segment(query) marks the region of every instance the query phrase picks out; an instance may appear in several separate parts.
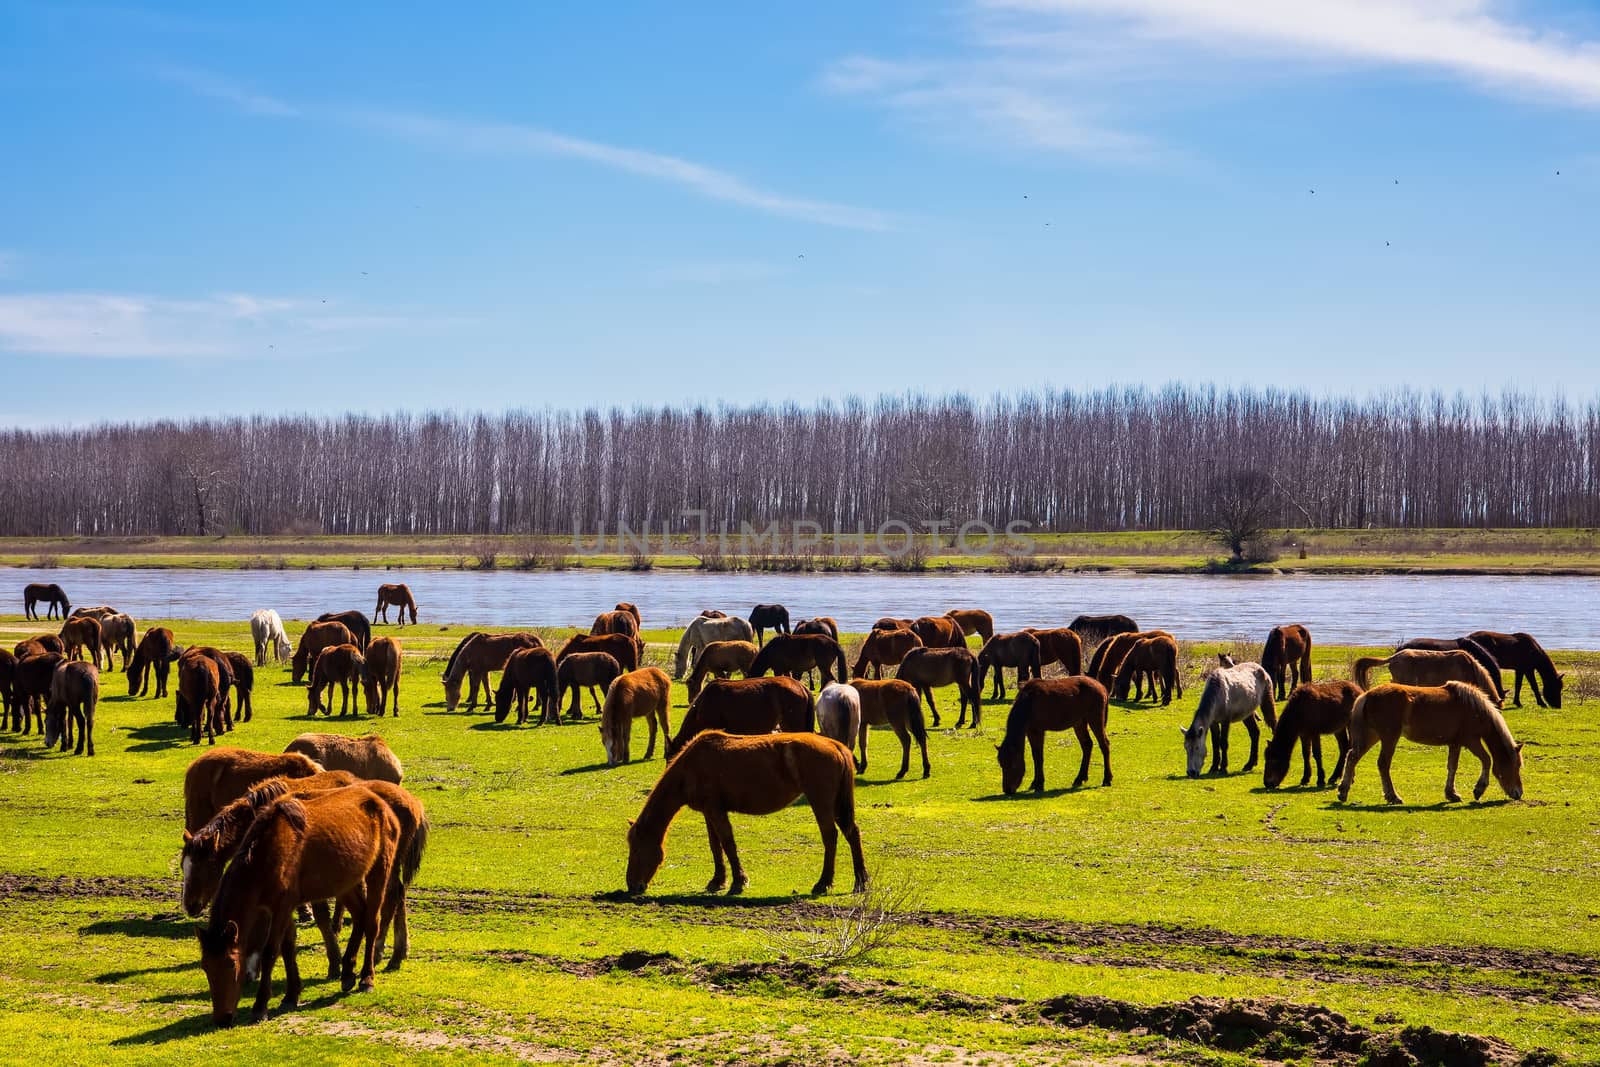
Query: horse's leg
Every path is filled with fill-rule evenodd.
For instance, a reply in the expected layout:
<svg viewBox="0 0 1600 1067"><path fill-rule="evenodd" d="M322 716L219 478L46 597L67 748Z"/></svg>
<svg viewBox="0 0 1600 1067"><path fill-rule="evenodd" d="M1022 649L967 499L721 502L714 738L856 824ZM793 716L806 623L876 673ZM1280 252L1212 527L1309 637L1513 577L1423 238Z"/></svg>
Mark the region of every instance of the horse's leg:
<svg viewBox="0 0 1600 1067"><path fill-rule="evenodd" d="M1103 767L1102 786L1111 786L1113 779L1109 740L1103 722L1096 720L1091 722L1090 729L1094 735L1101 752Z"/></svg>
<svg viewBox="0 0 1600 1067"><path fill-rule="evenodd" d="M722 844L711 815L706 813L705 821L709 844L714 866L712 877L705 887L706 894L720 892L726 884L726 872Z"/></svg>
<svg viewBox="0 0 1600 1067"><path fill-rule="evenodd" d="M924 686L922 692L927 700L931 715L932 721L932 725L937 729L940 725L940 717L935 703L931 686Z"/></svg>
<svg viewBox="0 0 1600 1067"><path fill-rule="evenodd" d="M312 901L311 909L315 922L322 937L328 962L328 978L332 980L340 976L340 951L338 943L339 927L330 911L327 901Z"/></svg>
<svg viewBox="0 0 1600 1067"><path fill-rule="evenodd" d="M738 895L746 888L747 878L737 853L736 845L731 823L726 812L717 810L705 813L709 825L714 825L716 833L726 857L731 876L731 882L728 889L728 895Z"/></svg>
<svg viewBox="0 0 1600 1067"><path fill-rule="evenodd" d="M1525 671L1520 671L1517 673L1522 673L1526 675L1529 687L1538 707L1543 708L1547 706L1539 685L1536 673Z"/></svg>
<svg viewBox="0 0 1600 1067"><path fill-rule="evenodd" d="M820 877L811 890L813 896L825 894L830 889L834 879L838 832L835 814L831 804L825 806L824 797L808 792L807 799L810 804L822 838L824 854L823 867Z"/></svg>
<svg viewBox="0 0 1600 1067"><path fill-rule="evenodd" d="M1323 755L1320 734L1313 734L1311 738L1311 750L1315 757L1317 769L1317 789L1325 788L1327 780L1324 770ZM1309 766L1306 773L1309 778ZM1307 784L1303 780L1302 785Z"/></svg>
<svg viewBox="0 0 1600 1067"><path fill-rule="evenodd" d="M365 907L359 927L364 945L363 962L358 988L362 992L371 992L375 985L375 965L378 937L383 911L387 904L388 881L392 875L395 857L390 850L386 862L382 859L373 865L367 876Z"/></svg>
<svg viewBox="0 0 1600 1067"><path fill-rule="evenodd" d="M1073 788L1078 788L1084 785L1087 780L1093 746L1091 740L1088 724L1081 722L1074 727L1080 745L1082 756L1080 770L1073 784Z"/></svg>
<svg viewBox="0 0 1600 1067"><path fill-rule="evenodd" d="M293 908L287 908L282 916L274 913L265 943L260 951L258 971L258 989L251 1016L253 1022L261 1022L268 1018L271 989L271 974L283 942L287 937L287 930L293 926Z"/></svg>
<svg viewBox="0 0 1600 1067"><path fill-rule="evenodd" d="M1303 734L1300 738L1299 745L1302 754L1303 766L1303 774L1299 784L1302 788L1309 784L1311 772L1311 760L1313 745L1312 736ZM1320 769L1320 751L1318 757Z"/></svg>
<svg viewBox="0 0 1600 1067"><path fill-rule="evenodd" d="M1491 758L1480 738L1473 738L1465 743L1465 747L1471 752L1478 757L1481 763L1481 774L1474 787L1474 801L1479 800L1487 789L1491 773Z"/></svg>
<svg viewBox="0 0 1600 1067"><path fill-rule="evenodd" d="M1031 790L1036 793L1043 793L1045 788L1044 775L1044 734L1042 729L1029 730L1028 740L1034 763L1034 776L1031 783Z"/></svg>
<svg viewBox="0 0 1600 1067"><path fill-rule="evenodd" d="M1251 751L1249 759L1242 769L1246 774L1256 765L1259 753L1260 737L1260 730L1253 715L1245 720L1244 724L1250 736L1251 746Z"/></svg>
<svg viewBox="0 0 1600 1067"><path fill-rule="evenodd" d="M1445 797L1447 801L1454 803L1461 799L1455 788L1455 781L1461 746L1453 743L1448 746L1447 763L1447 777L1445 785Z"/></svg>
<svg viewBox="0 0 1600 1067"><path fill-rule="evenodd" d="M1339 802L1346 801L1354 780L1355 768L1362 757L1371 747L1370 733L1363 731L1361 736L1351 736L1346 743L1342 758L1343 770L1338 791Z"/></svg>
<svg viewBox="0 0 1600 1067"><path fill-rule="evenodd" d="M285 971L286 988L285 995L279 1005L280 1013L296 1009L299 1005L299 1000L303 987L297 957L297 927L292 914L284 931L281 949Z"/></svg>
<svg viewBox="0 0 1600 1067"><path fill-rule="evenodd" d="M1380 748L1377 760L1380 777L1383 785L1386 801L1391 804L1403 804L1402 800L1394 788L1390 771L1394 754L1397 747L1398 737L1393 739L1383 738L1380 742Z"/></svg>
<svg viewBox="0 0 1600 1067"><path fill-rule="evenodd" d="M1347 758L1350 747L1348 731L1341 730L1333 734L1338 747L1338 756L1333 770L1329 776L1329 782L1337 782L1340 778L1343 767Z"/></svg>
<svg viewBox="0 0 1600 1067"><path fill-rule="evenodd" d="M1210 732L1212 744L1212 760L1207 774L1217 774L1225 765L1223 750L1226 743L1226 727L1221 724L1213 724L1210 728Z"/></svg>
<svg viewBox="0 0 1600 1067"><path fill-rule="evenodd" d="M648 761L653 758L657 742L658 726L658 716L661 721L660 729L662 733L666 732L666 726L665 709L658 709L657 711L645 716L649 729L649 735L647 749L644 759ZM629 732L631 737L631 720L629 726Z"/></svg>

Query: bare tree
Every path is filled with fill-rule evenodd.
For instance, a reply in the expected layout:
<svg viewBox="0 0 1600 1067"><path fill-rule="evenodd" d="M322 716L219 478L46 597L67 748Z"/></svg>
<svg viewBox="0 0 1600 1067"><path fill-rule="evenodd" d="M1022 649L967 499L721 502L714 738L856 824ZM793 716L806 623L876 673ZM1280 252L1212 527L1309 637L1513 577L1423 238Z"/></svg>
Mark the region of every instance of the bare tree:
<svg viewBox="0 0 1600 1067"><path fill-rule="evenodd" d="M1206 488L1208 504L1205 531L1213 541L1230 551L1232 562L1260 562L1273 516L1273 480L1266 472L1254 469L1232 471L1213 478Z"/></svg>

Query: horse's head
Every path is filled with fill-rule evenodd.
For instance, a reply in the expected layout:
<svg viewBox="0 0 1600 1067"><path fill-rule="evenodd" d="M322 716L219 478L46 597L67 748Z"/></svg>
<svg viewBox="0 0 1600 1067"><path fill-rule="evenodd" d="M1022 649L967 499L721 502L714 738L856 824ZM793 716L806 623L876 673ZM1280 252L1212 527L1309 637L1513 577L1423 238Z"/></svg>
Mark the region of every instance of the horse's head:
<svg viewBox="0 0 1600 1067"><path fill-rule="evenodd" d="M44 741L46 749L54 748L61 740L65 732L67 711L64 703L59 701L51 701L46 707Z"/></svg>
<svg viewBox="0 0 1600 1067"><path fill-rule="evenodd" d="M1562 696L1564 685L1564 673L1556 673L1552 681L1546 684L1544 694L1547 704L1554 709L1562 709Z"/></svg>
<svg viewBox="0 0 1600 1067"><path fill-rule="evenodd" d="M1218 653L1218 657L1221 667L1226 668L1233 668L1236 664L1235 660L1229 653Z"/></svg>
<svg viewBox="0 0 1600 1067"><path fill-rule="evenodd" d="M1287 748L1280 755L1270 745L1263 757L1263 786L1269 790L1275 790L1281 785L1287 775L1291 761L1291 749Z"/></svg>
<svg viewBox="0 0 1600 1067"><path fill-rule="evenodd" d="M182 907L189 917L198 917L215 896L225 864L216 853L216 839L210 835L196 836L185 830L183 834L184 843L180 861L182 877Z"/></svg>
<svg viewBox="0 0 1600 1067"><path fill-rule="evenodd" d="M441 679L443 683L446 710L453 711L460 704L462 683L460 678L452 679L447 675L442 674Z"/></svg>
<svg viewBox="0 0 1600 1067"><path fill-rule="evenodd" d="M1009 747L1004 744L996 746L998 762L1001 770L1002 790L1005 795L1014 795L1019 788L1025 772L1025 753L1023 744L1019 743Z"/></svg>
<svg viewBox="0 0 1600 1067"><path fill-rule="evenodd" d="M626 883L628 894L639 895L645 891L664 860L664 838L653 838L647 834L641 834L636 823L630 821L627 837L629 848L629 855L626 872Z"/></svg>
<svg viewBox="0 0 1600 1067"><path fill-rule="evenodd" d="M1207 729L1202 725L1197 723L1186 729L1180 727L1180 733L1183 737L1186 756L1186 775L1191 778L1199 778L1202 772L1207 751Z"/></svg>
<svg viewBox="0 0 1600 1067"><path fill-rule="evenodd" d="M293 654L293 647L286 634L280 632L276 638L277 654L280 659L287 658L291 658Z"/></svg>
<svg viewBox="0 0 1600 1067"><path fill-rule="evenodd" d="M229 921L219 930L203 928L198 931L202 955L201 963L210 988L213 1020L219 1026L231 1026L235 1020L243 981L243 973L239 928L235 922Z"/></svg>
<svg viewBox="0 0 1600 1067"><path fill-rule="evenodd" d="M1518 743L1513 746L1511 753L1506 756L1499 756L1493 762L1493 773L1507 795L1514 800L1521 800L1523 795L1522 770L1523 765L1522 744Z"/></svg>

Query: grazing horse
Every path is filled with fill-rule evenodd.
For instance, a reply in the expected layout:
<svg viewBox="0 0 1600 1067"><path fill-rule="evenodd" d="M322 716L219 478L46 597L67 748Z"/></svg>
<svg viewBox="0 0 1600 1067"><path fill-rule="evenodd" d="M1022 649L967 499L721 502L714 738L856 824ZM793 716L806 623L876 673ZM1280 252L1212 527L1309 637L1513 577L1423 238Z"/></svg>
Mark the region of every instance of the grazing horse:
<svg viewBox="0 0 1600 1067"><path fill-rule="evenodd" d="M741 893L748 882L737 852L729 813L764 815L781 812L802 795L808 800L824 841L823 872L811 890L814 896L827 892L832 886L838 834L841 830L852 852L855 892L865 890L868 876L855 817L854 762L848 749L836 741L814 734L782 734L754 737L711 731L697 736L666 768L628 831L627 892L642 895L664 860L664 837L676 813L685 805L704 815L715 870L705 892L720 891L727 879L723 855L732 871L729 895Z"/></svg>
<svg viewBox="0 0 1600 1067"><path fill-rule="evenodd" d="M858 736L860 757L857 768L859 774L864 774L867 768L869 726L888 726L897 736L902 746L902 761L896 780L903 778L909 771L910 739L915 738L920 748L924 779L932 774L927 751L927 737L920 696L915 687L908 682L896 679L872 680L857 677L850 683L857 690L861 712L861 728Z"/></svg>
<svg viewBox="0 0 1600 1067"><path fill-rule="evenodd" d="M924 616L915 620L910 628L928 649L953 648L966 648L965 635L959 625L952 619L946 616Z"/></svg>
<svg viewBox="0 0 1600 1067"><path fill-rule="evenodd" d="M14 682L18 658L10 651L0 649L0 729L6 729L9 721L16 724L11 729L21 730L20 713L14 712Z"/></svg>
<svg viewBox="0 0 1600 1067"><path fill-rule="evenodd" d="M621 634L637 638L639 631L638 619L634 614L624 610L615 610L598 614L590 630L591 635Z"/></svg>
<svg viewBox="0 0 1600 1067"><path fill-rule="evenodd" d="M642 617L639 608L631 602L619 601L614 607L614 611L626 612L632 615L635 624L634 629L636 635L642 630Z"/></svg>
<svg viewBox="0 0 1600 1067"><path fill-rule="evenodd" d="M191 648L181 656L178 662L177 718L180 723L189 727L191 732L191 743L198 744L203 729L209 744L215 745L215 734L223 732L221 672L216 660Z"/></svg>
<svg viewBox="0 0 1600 1067"><path fill-rule="evenodd" d="M860 694L851 684L835 682L826 685L818 695L816 705L817 733L841 742L848 749L854 749L857 738L862 729L862 714Z"/></svg>
<svg viewBox="0 0 1600 1067"><path fill-rule="evenodd" d="M1387 667L1394 683L1424 686L1436 686L1454 680L1478 686L1498 707L1502 701L1494 677L1468 653L1459 650L1441 651L1407 649L1386 657L1361 657L1354 661L1353 668L1356 683L1363 689L1370 688L1370 673L1376 667Z"/></svg>
<svg viewBox="0 0 1600 1067"><path fill-rule="evenodd" d="M1508 668L1514 671L1513 706L1521 707L1520 693L1525 678L1539 707L1561 709L1564 674L1557 672L1549 655L1532 635L1522 632L1508 634L1490 631L1476 631L1466 636L1487 650L1500 668Z"/></svg>
<svg viewBox="0 0 1600 1067"><path fill-rule="evenodd" d="M750 670L759 650L754 643L746 641L716 641L708 644L702 649L686 682L687 697L692 701L697 697L708 674L720 678L729 678L735 670L745 677L750 677Z"/></svg>
<svg viewBox="0 0 1600 1067"><path fill-rule="evenodd" d="M491 691L489 677L491 671L502 670L513 653L520 649L542 647L542 641L534 634L523 632L500 634L473 632L463 638L452 653L441 678L444 689L446 710L454 711L460 703L463 678L471 682L465 709L470 711L476 706L480 687L484 694L485 704L489 703Z"/></svg>
<svg viewBox="0 0 1600 1067"><path fill-rule="evenodd" d="M29 655L52 653L65 656L66 646L60 637L56 634L45 634L23 639L14 648L14 654L20 659Z"/></svg>
<svg viewBox="0 0 1600 1067"><path fill-rule="evenodd" d="M136 626L135 621L131 616L119 612L110 614L100 620L102 646L105 651L107 670L112 669L113 652L121 652L123 669L125 673L135 648Z"/></svg>
<svg viewBox="0 0 1600 1067"><path fill-rule="evenodd" d="M361 680L365 667L365 658L355 644L343 644L322 650L311 665L308 693L308 714L313 716L319 712L331 717L331 703L334 685L338 685L341 695L341 718L351 713L352 692L359 698L361 690ZM328 698L327 707L323 705L322 694L326 689Z"/></svg>
<svg viewBox="0 0 1600 1067"><path fill-rule="evenodd" d="M623 671L635 670L641 665L642 643L636 636L621 633L599 634L580 634L568 638L555 653L558 665L568 657L575 654L600 652L608 654L615 659Z"/></svg>
<svg viewBox="0 0 1600 1067"><path fill-rule="evenodd" d="M1274 681L1277 700L1285 699L1286 689L1312 680L1312 641L1308 628L1299 624L1276 626L1270 631L1263 648L1260 662Z"/></svg>
<svg viewBox="0 0 1600 1067"><path fill-rule="evenodd" d="M18 658L13 679L13 727L20 725L20 732L28 733L33 722L37 723L38 732L45 733L45 711L49 700L51 683L58 667L68 662L62 654L53 652L27 654Z"/></svg>
<svg viewBox="0 0 1600 1067"><path fill-rule="evenodd" d="M1016 668L1018 687L1031 678L1042 678L1042 654L1038 639L1031 633L1020 631L1016 633L991 636L983 645L977 657L978 669L977 687L981 693L984 676L993 669L993 699L1004 699L1006 692L1004 680L1004 667Z"/></svg>
<svg viewBox="0 0 1600 1067"><path fill-rule="evenodd" d="M417 609L415 600L408 586L403 583L380 584L377 594L377 604L373 618L386 624L388 623L387 612L390 606L397 608L397 620L399 625L405 625L405 615L409 611L411 625L417 624Z"/></svg>
<svg viewBox="0 0 1600 1067"><path fill-rule="evenodd" d="M1255 766L1259 752L1260 731L1256 721L1256 710L1260 710L1270 729L1276 727L1272 681L1261 664L1249 662L1235 664L1231 657L1224 654L1219 656L1221 667L1213 671L1206 680L1194 718L1187 729L1179 728L1184 740L1187 776L1191 778L1200 777L1205 760L1208 734L1211 740L1212 756L1210 773L1227 774L1229 733L1232 723L1243 722L1251 738L1251 755L1242 770L1247 773Z"/></svg>
<svg viewBox="0 0 1600 1067"><path fill-rule="evenodd" d="M229 651L222 654L232 675L232 686L237 699L237 705L243 722L249 722L253 716L254 665L251 658L240 652Z"/></svg>
<svg viewBox="0 0 1600 1067"><path fill-rule="evenodd" d="M953 620L965 635L969 636L975 634L979 635L984 643L995 637L993 618L989 612L981 609L951 609L944 614Z"/></svg>
<svg viewBox="0 0 1600 1067"><path fill-rule="evenodd" d="M773 644L761 647L747 672L747 677L760 677L770 671L776 674L797 677L814 668L819 671L823 686L847 677L847 661L842 646L835 640L824 635L775 634Z"/></svg>
<svg viewBox="0 0 1600 1067"><path fill-rule="evenodd" d="M578 720L582 718L581 700L582 690L587 687L594 703L597 716L602 710L601 700L595 689L605 691L624 672L616 657L606 652L588 651L571 653L557 659L557 683L558 697L556 711L558 716L560 699L570 690L571 702L568 712L569 719Z"/></svg>
<svg viewBox="0 0 1600 1067"><path fill-rule="evenodd" d="M1092 750L1091 735L1100 748L1103 765L1102 786L1112 785L1112 773L1107 733L1108 697L1106 689L1094 679L1082 675L1033 680L1022 683L1007 719L1005 734L997 749L1004 794L1013 796L1020 786L1025 770L1024 741L1031 750L1034 768L1031 790L1036 793L1044 792L1044 735L1046 731L1074 730L1080 745L1082 757L1079 771L1071 786L1076 790L1088 781Z"/></svg>
<svg viewBox="0 0 1600 1067"><path fill-rule="evenodd" d="M59 740L62 752L73 744L73 724L78 730L74 754L94 756L93 728L95 711L99 696L99 670L94 665L76 661L61 663L52 674L49 699L45 716L44 742L47 748L53 747Z"/></svg>
<svg viewBox="0 0 1600 1067"><path fill-rule="evenodd" d="M1464 682L1450 681L1441 686L1380 685L1363 694L1356 702L1350 718L1351 751L1345 765L1338 795L1342 803L1348 798L1357 764L1372 746L1381 745L1377 761L1386 801L1390 804L1402 803L1389 774L1394 752L1401 737L1423 745L1449 746L1445 800L1459 802L1454 783L1461 748L1465 748L1480 759L1482 770L1474 789L1474 800L1481 799L1492 772L1510 799L1520 800L1523 794L1521 745L1516 743L1502 714L1481 690Z"/></svg>
<svg viewBox="0 0 1600 1067"><path fill-rule="evenodd" d="M712 680L686 711L676 735L666 742L665 757L672 761L692 738L705 730L720 730L743 735L765 734L778 730L792 734L812 731L814 706L811 690L791 677Z"/></svg>
<svg viewBox="0 0 1600 1067"><path fill-rule="evenodd" d="M364 653L370 641L371 622L365 615L357 610L352 609L341 612L330 612L319 615L316 622L338 622L344 624L352 634L359 649Z"/></svg>
<svg viewBox="0 0 1600 1067"><path fill-rule="evenodd" d="M724 616L718 619L701 614L685 628L676 651L673 675L674 679L681 679L690 665L691 657L697 657L705 646L714 641L742 641L755 642L755 632L750 623L742 618Z"/></svg>
<svg viewBox="0 0 1600 1067"><path fill-rule="evenodd" d="M153 696L159 699L168 696L167 688L170 665L178 659L173 632L166 627L153 627L145 632L140 640L128 665L127 674L130 696L142 696L146 692L148 674L154 673L155 689Z"/></svg>
<svg viewBox="0 0 1600 1067"><path fill-rule="evenodd" d="M534 709L540 713L535 725L547 722L558 724L560 720L557 664L553 653L547 647L516 649L507 660L495 696L495 721L502 724L509 714L513 698L518 706L517 725L524 725L528 721L530 692L533 698Z"/></svg>
<svg viewBox="0 0 1600 1067"><path fill-rule="evenodd" d="M1120 634L1138 632L1139 627L1132 618L1124 614L1093 615L1085 614L1075 618L1069 626L1080 638L1085 646L1097 646L1108 639Z"/></svg>
<svg viewBox="0 0 1600 1067"><path fill-rule="evenodd" d="M290 659L294 652L280 616L274 609L259 609L251 615L249 620L255 652L255 665L265 667L269 653L274 663Z"/></svg>
<svg viewBox="0 0 1600 1067"><path fill-rule="evenodd" d="M24 589L25 619L38 619L37 604L43 602L48 604L48 612L44 618L56 618L58 609L62 619L67 618L71 608L69 600L58 584L50 583L29 583Z"/></svg>
<svg viewBox="0 0 1600 1067"><path fill-rule="evenodd" d="M369 715L385 716L392 696L394 717L399 717L399 686L402 662L402 650L397 640L390 637L375 638L369 645L361 673L361 681L366 699L366 710Z"/></svg>
<svg viewBox="0 0 1600 1067"><path fill-rule="evenodd" d="M90 660L98 669L102 645L102 629L99 620L91 616L81 616L69 619L63 624L59 635L66 649L66 654L69 659L82 659L84 651L88 651Z"/></svg>
<svg viewBox="0 0 1600 1067"><path fill-rule="evenodd" d="M728 617L727 613L718 609L704 609L699 613L699 617L714 619L722 619Z"/></svg>
<svg viewBox="0 0 1600 1067"><path fill-rule="evenodd" d="M297 1007L301 984L294 950L295 910L301 904L335 897L351 914L353 929L343 960L343 986L346 992L357 985L356 956L365 945L358 983L362 992L373 989L376 942L401 835L399 823L387 804L370 789L356 785L299 800L286 797L273 802L257 815L220 883L208 926L199 932L202 966L210 986L213 1020L220 1025L232 1025L243 982L254 974L260 978L251 1018L257 1022L267 1018L272 969L281 950L284 959L287 987L280 1011Z"/></svg>
<svg viewBox="0 0 1600 1067"><path fill-rule="evenodd" d="M766 629L773 629L776 633L786 634L790 633L789 613L786 607L780 604L757 604L751 610L748 620L756 639L758 645L764 645L764 634Z"/></svg>
<svg viewBox="0 0 1600 1067"><path fill-rule="evenodd" d="M794 625L791 633L795 635L817 635L826 636L835 641L839 641L839 630L837 622L833 617L822 616L804 620Z"/></svg>
<svg viewBox="0 0 1600 1067"><path fill-rule="evenodd" d="M910 618L888 617L881 617L872 624L872 631L895 630L903 629L908 631L912 626L915 620Z"/></svg>
<svg viewBox="0 0 1600 1067"><path fill-rule="evenodd" d="M1162 706L1170 705L1174 690L1180 699L1183 695L1182 681L1177 662L1178 647L1175 639L1166 634L1139 638L1129 649L1118 668L1110 691L1113 697L1120 700L1127 700L1132 686L1135 701L1142 700L1142 691L1137 687L1141 679L1149 678L1150 698L1155 701L1158 682Z"/></svg>
<svg viewBox="0 0 1600 1067"><path fill-rule="evenodd" d="M1024 628L1024 632L1032 633L1039 642L1042 668L1058 662L1066 675L1082 674L1082 657L1083 643L1078 634L1069 628L1042 629L1038 628Z"/></svg>
<svg viewBox="0 0 1600 1067"><path fill-rule="evenodd" d="M75 617L90 616L102 622L106 617L120 613L115 607L108 605L98 605L74 608L69 617Z"/></svg>
<svg viewBox="0 0 1600 1067"><path fill-rule="evenodd" d="M911 649L923 647L921 639L908 628L876 629L869 632L862 644L852 674L857 677L865 677L869 667L873 672L873 676L881 680L884 666L898 666Z"/></svg>
<svg viewBox="0 0 1600 1067"><path fill-rule="evenodd" d="M933 689L953 684L958 687L960 698L960 714L956 725L958 729L965 724L969 705L972 710L972 727L977 729L981 716L981 682L977 659L968 648L915 648L908 652L897 669L895 677L911 683L928 703L934 728L938 727L941 721L933 696Z"/></svg>
<svg viewBox="0 0 1600 1067"><path fill-rule="evenodd" d="M224 807L243 796L261 782L274 777L298 779L322 772L325 768L319 763L300 753L273 754L228 747L207 751L190 763L184 775L185 827L189 832L198 831Z"/></svg>
<svg viewBox="0 0 1600 1067"><path fill-rule="evenodd" d="M329 770L348 771L365 780L383 781L398 785L403 781L403 768L399 759L381 736L374 734L352 737L348 735L327 733L303 733L294 738L285 749L285 754L299 754Z"/></svg>
<svg viewBox="0 0 1600 1067"><path fill-rule="evenodd" d="M1328 780L1339 781L1350 747L1348 727L1352 710L1362 691L1353 681L1335 680L1318 683L1307 682L1299 685L1292 691L1263 754L1263 786L1270 790L1278 788L1287 776L1294 747L1298 743L1301 749L1304 769L1299 785L1305 787L1310 781L1312 756L1314 752L1317 766L1317 788L1323 788ZM1324 776L1321 736L1334 734L1340 752L1331 776Z"/></svg>
<svg viewBox="0 0 1600 1067"><path fill-rule="evenodd" d="M671 680L664 671L655 667L645 667L619 676L607 690L599 728L608 766L631 762L631 729L634 718L645 718L649 731L649 740L644 759L653 759L657 743L658 723L663 745L670 734L669 717Z"/></svg>
<svg viewBox="0 0 1600 1067"><path fill-rule="evenodd" d="M320 621L312 624L304 631L291 662L291 679L294 684L300 684L310 664L323 649L346 644L359 644L351 630L340 621Z"/></svg>
<svg viewBox="0 0 1600 1067"><path fill-rule="evenodd" d="M1472 656L1484 669L1494 681L1496 698L1503 704L1505 696L1502 684L1500 665L1486 647L1470 637L1453 639L1423 638L1409 640L1398 647L1397 651L1413 650L1432 651L1463 651Z"/></svg>

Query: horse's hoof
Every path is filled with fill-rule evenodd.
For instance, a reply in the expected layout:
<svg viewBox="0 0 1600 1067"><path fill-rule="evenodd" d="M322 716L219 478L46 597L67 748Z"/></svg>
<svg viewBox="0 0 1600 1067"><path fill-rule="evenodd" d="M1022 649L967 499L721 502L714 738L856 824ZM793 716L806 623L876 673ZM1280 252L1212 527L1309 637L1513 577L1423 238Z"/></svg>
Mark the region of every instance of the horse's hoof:
<svg viewBox="0 0 1600 1067"><path fill-rule="evenodd" d="M820 881L812 887L811 896L819 896L827 894L831 888L831 883Z"/></svg>
<svg viewBox="0 0 1600 1067"><path fill-rule="evenodd" d="M1460 795L1454 791L1447 791L1445 794L1445 799L1451 803L1459 803L1461 799Z"/></svg>
<svg viewBox="0 0 1600 1067"><path fill-rule="evenodd" d="M373 978L369 976L360 980L357 991L365 993L374 991L375 987L375 982Z"/></svg>
<svg viewBox="0 0 1600 1067"><path fill-rule="evenodd" d="M1398 806L1403 804L1402 799L1397 795L1393 795L1386 797L1386 804Z"/></svg>
<svg viewBox="0 0 1600 1067"><path fill-rule="evenodd" d="M297 1010L299 1006L298 997L286 997L281 1001L278 1009L280 1013Z"/></svg>
<svg viewBox="0 0 1600 1067"><path fill-rule="evenodd" d="M727 891L727 895L733 896L742 894L746 887L747 883L745 879L739 879L734 881Z"/></svg>
<svg viewBox="0 0 1600 1067"><path fill-rule="evenodd" d="M403 962L400 958L393 958L388 961L384 968L385 972L394 972L400 970Z"/></svg>
<svg viewBox="0 0 1600 1067"><path fill-rule="evenodd" d="M721 878L715 878L707 883L704 892L709 894L721 892L727 883L725 879Z"/></svg>
<svg viewBox="0 0 1600 1067"><path fill-rule="evenodd" d="M251 1020L252 1024L256 1024L264 1022L270 1018L270 1014L268 1010L264 1008L257 1010L252 1010L251 1015Z"/></svg>

